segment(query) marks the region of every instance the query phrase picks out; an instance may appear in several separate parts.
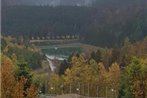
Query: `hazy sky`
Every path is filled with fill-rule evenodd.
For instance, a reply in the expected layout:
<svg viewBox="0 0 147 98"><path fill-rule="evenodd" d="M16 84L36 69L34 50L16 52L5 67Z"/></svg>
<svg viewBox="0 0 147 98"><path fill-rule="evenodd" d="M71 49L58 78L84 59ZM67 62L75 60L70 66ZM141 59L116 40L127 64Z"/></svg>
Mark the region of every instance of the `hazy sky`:
<svg viewBox="0 0 147 98"><path fill-rule="evenodd" d="M2 0L2 4L5 5L50 5L54 6L61 5L89 5L95 0Z"/></svg>

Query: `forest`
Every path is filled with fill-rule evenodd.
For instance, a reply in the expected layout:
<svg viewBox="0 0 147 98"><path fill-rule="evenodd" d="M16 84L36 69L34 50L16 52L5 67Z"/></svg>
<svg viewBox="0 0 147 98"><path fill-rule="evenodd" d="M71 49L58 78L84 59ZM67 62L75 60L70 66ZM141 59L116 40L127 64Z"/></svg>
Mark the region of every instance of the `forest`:
<svg viewBox="0 0 147 98"><path fill-rule="evenodd" d="M137 41L143 38L147 35L147 17L147 11L146 3L140 4L133 4L129 5L130 3L118 6L119 4L115 5L110 3L109 5L106 4L89 7L83 6L79 7L75 6L59 6L55 7L45 6L25 6L27 5L19 6L12 6L4 7L2 10L2 34L7 35L18 36L23 36L27 39L31 38L33 36L59 35L71 34L77 34L81 36L84 40L81 41L81 42L98 46L103 47L121 47L123 42L126 37L129 37L130 41L133 42Z"/></svg>
<svg viewBox="0 0 147 98"><path fill-rule="evenodd" d="M98 96L103 97L107 96L105 91L106 89L108 98L146 98L147 96L147 55L147 38L145 38L141 41L135 42L136 43L131 43L128 38L124 42L123 47L119 48L105 48L95 51L91 51L91 54L88 56L84 54L79 54L73 53L68 59L63 61L60 66L58 73L54 74L50 74L50 76L42 74L38 74L34 72L36 68L40 68L41 67L39 62L41 62L44 56L40 54L39 50L34 47L30 45L26 47L22 41L22 43L14 38L10 37L3 37L2 52L1 56L2 60L1 66L2 68L2 98L23 98L24 96L27 98L38 98L39 92L41 90L43 94L50 93L58 95L62 94L75 93L85 96L89 96L94 97ZM79 91L75 90L79 87ZM55 90L50 89L48 88L54 88ZM24 51L21 54L20 51ZM31 58L34 54L35 56ZM88 91L89 88L89 93Z"/></svg>
<svg viewBox="0 0 147 98"><path fill-rule="evenodd" d="M2 35L0 36L1 40L1 51L0 55L1 61L1 67L0 80L1 84L0 91L0 98L43 98L47 97L62 98L67 98L59 96L74 94L78 98L147 98L147 0L94 0L95 2L90 5L82 6L76 4L72 5L61 5L56 6L33 4L34 0L31 0L31 6L29 0L23 1L11 0L2 1L2 11L1 30ZM30 38L44 38L50 36L62 36L64 35L75 35L79 36L75 43L71 43L66 44L67 52L65 48L61 48L69 54L63 61L56 58L56 56L62 51L56 51L60 49L53 43L48 42L36 44L30 43ZM40 45L49 47L53 44L53 49L46 49L46 53L36 45ZM70 53L68 44L74 48L74 44L80 46L76 47L80 52L75 51ZM54 59L50 59L46 54L51 51L55 51L54 55L55 55ZM51 71L51 65L53 66L53 61L57 68L55 71ZM69 40L68 38L63 38L64 41ZM60 46L64 47L63 41ZM75 98L74 96L69 98ZM68 2L70 4L71 1Z"/></svg>

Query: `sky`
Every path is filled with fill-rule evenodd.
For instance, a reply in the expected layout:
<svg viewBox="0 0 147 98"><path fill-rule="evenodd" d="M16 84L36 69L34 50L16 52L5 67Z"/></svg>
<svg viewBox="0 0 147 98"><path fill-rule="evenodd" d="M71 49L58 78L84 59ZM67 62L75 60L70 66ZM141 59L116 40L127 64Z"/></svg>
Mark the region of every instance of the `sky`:
<svg viewBox="0 0 147 98"><path fill-rule="evenodd" d="M88 5L93 4L91 3L95 0L2 0L2 5L49 5L53 6L64 5L74 5L75 7L75 5L79 6Z"/></svg>

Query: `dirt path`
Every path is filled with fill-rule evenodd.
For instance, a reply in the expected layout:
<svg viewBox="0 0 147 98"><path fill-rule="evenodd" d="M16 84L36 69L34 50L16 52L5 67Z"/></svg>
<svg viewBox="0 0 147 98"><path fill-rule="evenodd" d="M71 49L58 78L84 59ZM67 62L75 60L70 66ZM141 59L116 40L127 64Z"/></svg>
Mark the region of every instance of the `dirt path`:
<svg viewBox="0 0 147 98"><path fill-rule="evenodd" d="M85 96L81 96L77 94L67 94L63 95L51 96L41 97L44 98L106 98L104 97L91 97Z"/></svg>

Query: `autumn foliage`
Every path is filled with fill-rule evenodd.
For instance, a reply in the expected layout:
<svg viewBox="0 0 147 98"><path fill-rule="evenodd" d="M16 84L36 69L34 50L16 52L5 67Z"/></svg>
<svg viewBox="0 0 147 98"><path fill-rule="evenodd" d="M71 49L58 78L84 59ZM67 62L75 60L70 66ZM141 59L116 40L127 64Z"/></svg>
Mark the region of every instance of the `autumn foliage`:
<svg viewBox="0 0 147 98"><path fill-rule="evenodd" d="M17 80L15 76L14 76L16 65L14 64L13 63L11 59L4 55L1 55L1 98L24 98L24 93L28 94L27 95L27 97L25 98L37 98L37 87L34 87L36 86L32 84L27 90L27 92L24 91L24 87L27 80L25 77L21 77L20 80Z"/></svg>

